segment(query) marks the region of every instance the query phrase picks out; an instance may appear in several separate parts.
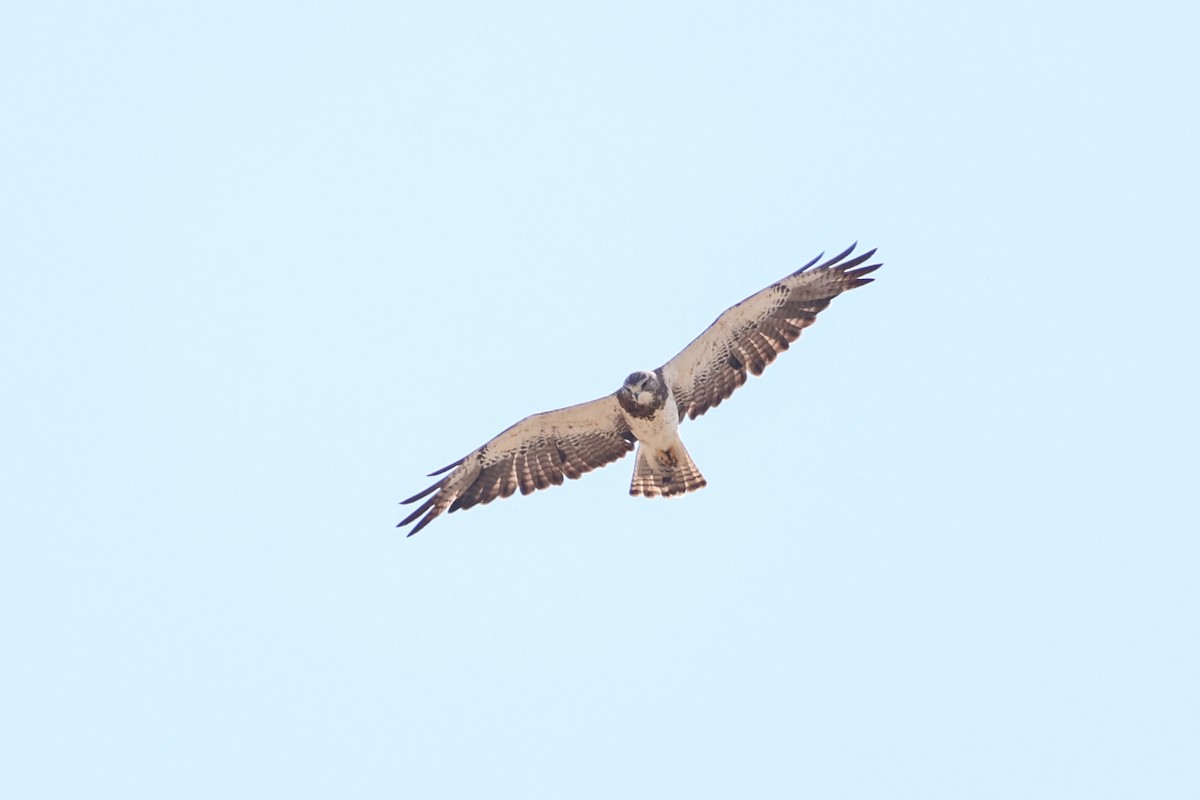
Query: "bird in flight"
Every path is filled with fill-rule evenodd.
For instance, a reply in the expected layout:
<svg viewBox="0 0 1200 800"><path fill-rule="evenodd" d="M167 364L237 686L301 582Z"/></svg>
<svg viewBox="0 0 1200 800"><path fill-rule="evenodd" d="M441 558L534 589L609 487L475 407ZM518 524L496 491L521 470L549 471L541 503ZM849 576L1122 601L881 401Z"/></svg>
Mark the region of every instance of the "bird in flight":
<svg viewBox="0 0 1200 800"><path fill-rule="evenodd" d="M679 437L678 427L685 418L694 419L722 402L747 381L747 373L757 376L842 292L867 284L880 263L859 266L873 257L875 249L849 259L856 245L815 267L821 255L793 273L726 310L704 332L661 368L631 373L617 392L593 401L526 417L466 456L429 475L445 477L401 503L409 505L426 498L397 528L417 522L408 535L412 536L442 514L509 497L519 489L523 495L552 486L618 460L638 446L630 495L665 498L701 489L707 483Z"/></svg>

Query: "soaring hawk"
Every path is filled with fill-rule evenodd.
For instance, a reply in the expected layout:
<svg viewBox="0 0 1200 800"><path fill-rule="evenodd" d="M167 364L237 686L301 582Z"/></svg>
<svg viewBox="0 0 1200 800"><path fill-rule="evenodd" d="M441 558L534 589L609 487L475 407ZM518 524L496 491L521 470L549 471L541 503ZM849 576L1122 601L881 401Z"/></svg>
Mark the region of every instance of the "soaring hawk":
<svg viewBox="0 0 1200 800"><path fill-rule="evenodd" d="M681 495L707 485L678 435L678 426L685 417L693 419L721 403L746 381L747 373L757 376L841 293L873 281L865 276L881 267L879 263L860 266L874 255L875 249L848 260L854 246L814 268L821 255L788 276L726 310L703 333L661 368L631 373L617 392L593 401L526 417L466 456L429 475L445 477L402 503L411 504L429 496L398 527L420 520L407 535L413 535L441 514L508 497L519 489L523 495L559 484L619 459L638 445L630 495L652 497Z"/></svg>

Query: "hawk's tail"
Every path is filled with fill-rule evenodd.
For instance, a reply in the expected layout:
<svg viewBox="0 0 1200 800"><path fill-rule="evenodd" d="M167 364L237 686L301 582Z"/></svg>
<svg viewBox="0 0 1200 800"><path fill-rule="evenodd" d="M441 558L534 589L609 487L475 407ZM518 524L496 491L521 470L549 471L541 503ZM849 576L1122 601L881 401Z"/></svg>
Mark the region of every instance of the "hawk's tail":
<svg viewBox="0 0 1200 800"><path fill-rule="evenodd" d="M667 497L684 494L704 487L707 483L681 441L677 437L673 444L665 450L649 447L644 443L640 443L636 459L636 464L629 494L636 496L657 497L662 496Z"/></svg>

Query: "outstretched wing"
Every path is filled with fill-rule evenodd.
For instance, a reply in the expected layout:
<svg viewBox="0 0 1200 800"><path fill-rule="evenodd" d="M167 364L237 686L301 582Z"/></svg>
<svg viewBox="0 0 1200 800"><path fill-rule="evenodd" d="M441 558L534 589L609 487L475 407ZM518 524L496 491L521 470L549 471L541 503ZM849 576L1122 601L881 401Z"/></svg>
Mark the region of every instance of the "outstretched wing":
<svg viewBox="0 0 1200 800"><path fill-rule="evenodd" d="M879 268L880 264L858 266L874 255L875 249L849 260L845 260L854 249L853 245L843 253L812 269L821 256L811 261L799 270L725 311L702 334L662 367L663 373L675 396L681 421L686 416L693 419L719 404L746 382L747 372L757 376L811 324L836 296L847 290L869 283L873 279L862 277Z"/></svg>
<svg viewBox="0 0 1200 800"><path fill-rule="evenodd" d="M592 470L617 460L633 449L635 438L629 429L614 394L594 401L527 417L460 460L430 475L450 474L402 503L409 504L433 494L396 527L408 525L424 515L408 535L413 535L446 510L451 512L511 496L518 488L524 494L563 483L564 477L574 479Z"/></svg>

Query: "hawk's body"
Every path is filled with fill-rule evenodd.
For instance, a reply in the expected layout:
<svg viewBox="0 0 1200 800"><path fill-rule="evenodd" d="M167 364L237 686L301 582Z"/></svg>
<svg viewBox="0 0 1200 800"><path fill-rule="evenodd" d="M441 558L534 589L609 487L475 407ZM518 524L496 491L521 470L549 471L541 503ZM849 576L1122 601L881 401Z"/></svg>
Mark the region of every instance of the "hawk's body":
<svg viewBox="0 0 1200 800"><path fill-rule="evenodd" d="M873 250L843 263L854 247L811 270L818 257L794 273L725 311L707 330L658 370L631 373L617 392L594 401L527 417L473 452L430 476L450 473L425 490L402 502L408 504L432 495L399 525L407 525L421 518L409 535L417 532L443 512L463 509L520 491L524 494L555 485L621 458L639 444L630 494L650 497L679 495L707 485L677 434L683 418L693 419L722 402L746 381L747 372L758 376L838 294L873 280L863 277L881 265L858 266L875 254Z"/></svg>
<svg viewBox="0 0 1200 800"><path fill-rule="evenodd" d="M701 488L707 483L695 465L679 437L678 428L680 420L676 398L661 369L652 373L644 371L630 375L616 396L630 431L640 444L630 491L631 495L658 496L672 496Z"/></svg>

